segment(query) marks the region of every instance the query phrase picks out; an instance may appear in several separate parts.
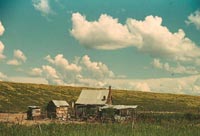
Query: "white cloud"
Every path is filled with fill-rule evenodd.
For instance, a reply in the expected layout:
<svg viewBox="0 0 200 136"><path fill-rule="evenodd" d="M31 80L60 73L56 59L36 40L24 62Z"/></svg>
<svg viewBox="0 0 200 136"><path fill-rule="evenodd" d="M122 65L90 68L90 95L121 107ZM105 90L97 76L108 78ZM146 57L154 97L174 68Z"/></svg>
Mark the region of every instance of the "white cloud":
<svg viewBox="0 0 200 136"><path fill-rule="evenodd" d="M59 71L60 75L59 75L60 77L63 81L64 82L68 84L70 84L78 81L77 80L78 74L79 76L82 69L81 66L78 65L73 63L69 63L69 61L65 58L64 57L62 54L59 54L55 56L54 59L49 55L45 57L45 61L46 60L54 66L57 71Z"/></svg>
<svg viewBox="0 0 200 136"><path fill-rule="evenodd" d="M193 90L194 86L194 84L196 81L200 76L200 75L196 75L198 76L191 76L179 78L166 78L156 79L152 79L146 80L146 83L150 86L151 90L154 90L156 92L171 93L175 93L190 94L196 94L200 95L200 90L195 90L195 91Z"/></svg>
<svg viewBox="0 0 200 136"><path fill-rule="evenodd" d="M163 68L163 64L161 63L159 59L154 59L152 63L152 65L156 68L162 69Z"/></svg>
<svg viewBox="0 0 200 136"><path fill-rule="evenodd" d="M30 72L27 73L31 76L34 76L30 78L35 78L35 77L43 79L47 82L45 83L56 85L65 85L64 81L62 81L61 76L61 74L57 71L56 70L56 69L48 65L44 65L40 68L32 68Z"/></svg>
<svg viewBox="0 0 200 136"><path fill-rule="evenodd" d="M57 54L53 60L50 56L45 57L52 66L44 65L40 68L33 68L29 74L41 78L48 82L48 84L63 85L82 86L93 87L97 87L104 88L110 85L115 89L124 89L141 91L152 92L170 93L185 94L200 95L200 75L184 77L180 78L169 78L147 79L142 80L138 79L131 80L133 79L120 78L114 75L112 71L104 64L100 62L91 61L90 56L86 55L82 57L78 57L78 62L75 58L77 67L79 67L82 69L79 71L74 73L64 67L66 64L70 65L70 62L66 63L66 59L62 55ZM163 63L158 59L154 60L155 65L158 68L170 71L171 70L175 71L178 68L170 66L165 66L169 63ZM69 76L69 75L73 73L73 76Z"/></svg>
<svg viewBox="0 0 200 136"><path fill-rule="evenodd" d="M18 66L22 64L23 63L25 63L27 59L23 52L22 51L18 49L19 50L14 50L13 57L13 59L7 61L7 64L10 65Z"/></svg>
<svg viewBox="0 0 200 136"><path fill-rule="evenodd" d="M152 92L165 93L185 94L196 95L200 95L200 85L198 84L197 83L200 78L200 75L195 75L197 76L192 76L177 78L167 78L149 79L143 79L145 80L137 79L133 80L129 79L110 79L105 81L108 85L112 85L112 88L121 89L138 90L139 92L139 89L135 89L137 85L142 87L141 82L144 86L146 85Z"/></svg>
<svg viewBox="0 0 200 136"><path fill-rule="evenodd" d="M7 61L7 64L10 65L18 66L21 65L21 62L16 59L14 59Z"/></svg>
<svg viewBox="0 0 200 136"><path fill-rule="evenodd" d="M58 78L58 76L56 70L52 67L47 65L43 65L42 68L48 75L54 78Z"/></svg>
<svg viewBox="0 0 200 136"><path fill-rule="evenodd" d="M89 75L90 78L99 79L113 78L114 77L114 73L110 70L109 70L107 66L101 62L93 62L91 61L89 56L87 55L86 55L82 57L81 62L82 65L84 70L85 70L86 73L85 74Z"/></svg>
<svg viewBox="0 0 200 136"><path fill-rule="evenodd" d="M33 5L35 9L39 11L44 15L46 15L50 13L51 11L50 5L49 4L49 0L33 0Z"/></svg>
<svg viewBox="0 0 200 136"><path fill-rule="evenodd" d="M105 14L101 15L97 22L95 21L91 22L87 21L85 16L83 16L79 13L76 13L72 14L72 19L73 27L71 31L71 33L80 43L89 48L103 49L108 50L122 48L130 46L133 42L137 43L139 44L141 39L138 37L130 33L126 25L123 25L118 22L118 19L115 19Z"/></svg>
<svg viewBox="0 0 200 136"><path fill-rule="evenodd" d="M165 63L164 65L164 69L169 72L173 73L182 74L187 74L192 75L199 74L199 70L198 72L195 67L188 66L184 66L179 64L175 67L170 66L169 63Z"/></svg>
<svg viewBox="0 0 200 136"><path fill-rule="evenodd" d="M45 61L46 60L51 64L52 64L55 70L60 72L59 73L58 75L57 73L57 75L64 85L65 84L69 84L74 83L76 82L76 78L80 71L81 71L81 67L80 67L77 65L72 63L70 64L68 60L65 58L64 57L62 54L59 54L57 55L53 58L52 59L50 55L49 55L45 57Z"/></svg>
<svg viewBox="0 0 200 136"><path fill-rule="evenodd" d="M0 36L3 35L3 34L5 30L4 26L2 24L0 20Z"/></svg>
<svg viewBox="0 0 200 136"><path fill-rule="evenodd" d="M41 76L42 74L42 69L38 68L32 68L30 72L28 73L32 76Z"/></svg>
<svg viewBox="0 0 200 136"><path fill-rule="evenodd" d="M71 63L71 65L68 61L68 60L63 57L63 54L58 54L54 59L50 58L52 57L50 56L49 55L45 57L45 61L46 60L51 63L55 65L64 70L75 72L80 72L81 71L81 67L76 65L76 64Z"/></svg>
<svg viewBox="0 0 200 136"><path fill-rule="evenodd" d="M56 75L66 84L79 84L84 85L83 82L86 83L85 80L87 81L91 79L97 80L98 79L101 83L101 80L103 80L107 78L111 78L114 77L114 73L110 70L109 70L107 66L101 62L93 62L91 61L89 56L87 55L86 55L82 57L78 57L76 56L74 61L73 62L75 63L69 63L69 61L61 54L59 54L54 57L56 58L51 58L51 56L49 55L45 57L45 61L46 60L54 67L56 71L59 71L59 74Z"/></svg>
<svg viewBox="0 0 200 136"><path fill-rule="evenodd" d="M200 50L190 39L185 36L185 32L181 29L174 33L170 32L168 28L162 25L162 18L155 16L147 16L144 21L134 19L130 18L127 19L126 24L120 24L117 19L112 18L111 16L105 15L101 15L98 21L91 22L87 21L85 16L83 16L79 13L73 13L72 16L72 22L73 26L71 32L71 33L80 43L87 47L98 49L102 49L107 50L114 49L125 48L129 46L134 46L141 52L146 53L154 57L159 57L176 60L187 61L194 59L192 58L200 57Z"/></svg>
<svg viewBox="0 0 200 136"><path fill-rule="evenodd" d="M3 55L4 48L4 44L0 41L0 60L7 58L5 57L7 56ZM4 31L5 31L4 27L1 22L0 20L0 36L3 35Z"/></svg>
<svg viewBox="0 0 200 136"><path fill-rule="evenodd" d="M4 81L7 80L8 76L7 78L7 75L3 74L5 73L0 72L0 81Z"/></svg>
<svg viewBox="0 0 200 136"><path fill-rule="evenodd" d="M52 67L47 65L43 65L42 68L45 79L47 80L49 84L64 85L64 83L59 77L59 73Z"/></svg>
<svg viewBox="0 0 200 136"><path fill-rule="evenodd" d="M159 62L161 61L158 59L154 59L152 63L152 65L156 68L164 70L173 74L199 74L199 71L195 69L197 68L190 66L185 66L181 65L178 63L176 67L174 67L170 66L170 64L166 62L166 63Z"/></svg>
<svg viewBox="0 0 200 136"><path fill-rule="evenodd" d="M198 10L196 10L196 11L188 16L188 20L185 22L188 24L194 24L199 31L200 29L200 11Z"/></svg>
<svg viewBox="0 0 200 136"><path fill-rule="evenodd" d="M200 95L200 75L184 77L180 78L170 78L148 79L143 79L145 80L137 79L133 80L124 78L119 78L116 74L116 77L113 73L105 64L101 62L91 61L90 56L86 55L82 57L75 57L76 66L81 68L81 70L76 72L70 72L70 69L66 68L66 66L71 65L67 59L62 55L58 54L52 59L50 55L44 58L53 66L44 65L40 68L36 68L32 69L32 76L37 76L48 81L48 84L65 85L79 86L96 87L104 88L110 85L116 89L124 89L141 91L152 92L187 94ZM169 63L162 63L159 59L155 59L154 63L158 68L166 70L173 70L177 67L168 66L164 66Z"/></svg>
<svg viewBox="0 0 200 136"><path fill-rule="evenodd" d="M39 77L8 77L7 81L15 82L24 83L28 83L43 84L48 84L48 81L46 79Z"/></svg>
<svg viewBox="0 0 200 136"><path fill-rule="evenodd" d="M131 32L131 33L140 35L142 37L143 41L142 45L138 47L139 51L147 53L151 55L151 56L173 58L171 59L180 60L184 60L200 56L199 52L200 50L189 38L185 37L185 32L181 29L179 29L178 32L174 33L170 32L167 27L163 26L162 25L162 18L160 17L154 16L156 17L151 16L147 16L144 21L140 21L133 19L129 19L127 20L127 24Z"/></svg>
<svg viewBox="0 0 200 136"><path fill-rule="evenodd" d="M24 62L25 62L27 58L26 57L22 51L18 49L19 50L14 50L14 56L15 58Z"/></svg>
<svg viewBox="0 0 200 136"><path fill-rule="evenodd" d="M5 55L3 55L4 47L3 43L0 41L0 60L4 59L5 57Z"/></svg>
<svg viewBox="0 0 200 136"><path fill-rule="evenodd" d="M196 95L200 95L200 75L195 75L197 76L192 76L177 78L167 78L147 79L133 79L135 80L129 79L116 79L118 78L112 79L105 79L104 81L100 81L95 79L91 79L83 78L85 79L80 79L80 83L75 85L91 87L102 87L104 88L109 86L110 85L111 85L113 89L120 89L140 91L152 92L165 93L185 94Z"/></svg>
<svg viewBox="0 0 200 136"><path fill-rule="evenodd" d="M133 85L133 89L137 91L151 92L150 88L147 83L146 83L138 82L140 83L135 83L137 84Z"/></svg>

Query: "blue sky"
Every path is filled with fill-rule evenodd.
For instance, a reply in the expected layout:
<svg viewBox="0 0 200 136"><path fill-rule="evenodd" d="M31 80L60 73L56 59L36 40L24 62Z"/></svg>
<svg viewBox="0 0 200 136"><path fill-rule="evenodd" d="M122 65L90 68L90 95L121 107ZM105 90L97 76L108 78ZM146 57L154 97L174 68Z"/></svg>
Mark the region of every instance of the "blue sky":
<svg viewBox="0 0 200 136"><path fill-rule="evenodd" d="M111 85L115 88L170 93L182 93L200 95L200 76L199 72L200 64L200 2L197 0L168 0L157 0L151 1L143 0L137 1L125 0L121 1L107 0L96 1L88 0L81 1L59 0L22 0L14 1L0 0L0 80L7 81L40 83L62 85L105 87Z"/></svg>

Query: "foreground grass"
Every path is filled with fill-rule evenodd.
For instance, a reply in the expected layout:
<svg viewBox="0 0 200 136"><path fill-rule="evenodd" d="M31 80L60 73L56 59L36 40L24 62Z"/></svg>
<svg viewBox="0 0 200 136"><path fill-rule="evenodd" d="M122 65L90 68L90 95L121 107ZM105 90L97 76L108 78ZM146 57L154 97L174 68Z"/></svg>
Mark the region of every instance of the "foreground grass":
<svg viewBox="0 0 200 136"><path fill-rule="evenodd" d="M186 122L172 123L174 122L164 122L160 123L156 123L152 124L148 123L141 123L135 124L133 128L131 124L51 124L45 125L45 124L38 126L40 125L26 126L20 125L16 125L0 124L0 135L3 136L57 136L199 136L200 134L200 126L197 124L189 124Z"/></svg>

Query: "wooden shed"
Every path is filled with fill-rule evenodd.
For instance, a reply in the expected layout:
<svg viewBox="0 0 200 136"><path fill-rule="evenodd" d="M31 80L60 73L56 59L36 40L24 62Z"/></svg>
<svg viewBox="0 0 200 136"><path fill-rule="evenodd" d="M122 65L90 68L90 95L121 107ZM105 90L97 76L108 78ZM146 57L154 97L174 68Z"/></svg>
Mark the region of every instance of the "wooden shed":
<svg viewBox="0 0 200 136"><path fill-rule="evenodd" d="M49 102L47 106L47 116L52 119L56 119L67 120L68 116L68 109L69 105L66 101L62 100L53 100Z"/></svg>
<svg viewBox="0 0 200 136"><path fill-rule="evenodd" d="M39 106L28 106L27 115L27 119L30 120L40 119L41 117L41 110Z"/></svg>

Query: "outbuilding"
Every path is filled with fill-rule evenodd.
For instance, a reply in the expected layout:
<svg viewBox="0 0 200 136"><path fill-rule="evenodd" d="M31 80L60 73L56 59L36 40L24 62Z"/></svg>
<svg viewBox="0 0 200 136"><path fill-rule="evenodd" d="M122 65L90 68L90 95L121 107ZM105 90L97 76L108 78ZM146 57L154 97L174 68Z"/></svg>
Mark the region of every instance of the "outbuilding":
<svg viewBox="0 0 200 136"><path fill-rule="evenodd" d="M66 101L62 100L52 100L48 103L47 108L47 116L52 119L56 119L67 120L68 118L68 111L69 105Z"/></svg>
<svg viewBox="0 0 200 136"><path fill-rule="evenodd" d="M41 110L39 106L28 106L27 115L27 119L30 120L34 120L42 118L41 117Z"/></svg>
<svg viewBox="0 0 200 136"><path fill-rule="evenodd" d="M100 107L101 117L101 118L104 122L104 120L112 119L112 121L118 121L116 122L127 121L134 121L136 118L136 108L139 106L135 105L105 105L107 106Z"/></svg>

